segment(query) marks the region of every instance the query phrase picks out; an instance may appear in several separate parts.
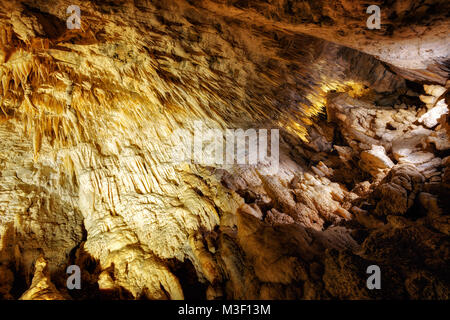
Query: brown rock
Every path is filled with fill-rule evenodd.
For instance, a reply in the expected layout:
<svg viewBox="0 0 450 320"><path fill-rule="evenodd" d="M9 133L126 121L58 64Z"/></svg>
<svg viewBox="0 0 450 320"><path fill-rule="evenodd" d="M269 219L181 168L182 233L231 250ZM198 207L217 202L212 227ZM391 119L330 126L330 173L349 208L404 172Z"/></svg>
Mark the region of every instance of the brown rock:
<svg viewBox="0 0 450 320"><path fill-rule="evenodd" d="M413 204L416 196L420 192L424 179L423 175L412 165L408 164L401 164L393 167L386 177L383 180L375 191L375 196L378 201L375 211L378 215L404 215Z"/></svg>

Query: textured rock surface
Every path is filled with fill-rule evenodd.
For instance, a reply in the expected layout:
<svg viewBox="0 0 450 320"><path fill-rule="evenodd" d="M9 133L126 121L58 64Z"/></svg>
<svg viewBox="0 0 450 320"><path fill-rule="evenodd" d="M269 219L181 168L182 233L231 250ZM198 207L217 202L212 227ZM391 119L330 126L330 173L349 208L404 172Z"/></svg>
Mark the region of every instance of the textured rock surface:
<svg viewBox="0 0 450 320"><path fill-rule="evenodd" d="M47 267L47 263L43 257L39 257L35 262L35 271L31 285L29 289L21 296L20 300L65 300L64 296L60 294L53 283L51 282Z"/></svg>
<svg viewBox="0 0 450 320"><path fill-rule="evenodd" d="M364 1L133 1L60 1L1 1L0 6L0 295L1 299L329 299L448 299L450 294L449 190L450 182L448 99L449 24L448 1L398 1L383 10L383 30L367 30ZM261 166L237 165L226 167L172 162L172 155L179 141L174 133L179 129L192 134L199 119L205 128L280 128L280 162L278 174L270 175ZM82 30L66 30L66 7L77 3L82 9ZM381 267L383 278L383 290L368 290L366 268L374 263ZM82 290L66 289L66 268L74 263L82 269Z"/></svg>

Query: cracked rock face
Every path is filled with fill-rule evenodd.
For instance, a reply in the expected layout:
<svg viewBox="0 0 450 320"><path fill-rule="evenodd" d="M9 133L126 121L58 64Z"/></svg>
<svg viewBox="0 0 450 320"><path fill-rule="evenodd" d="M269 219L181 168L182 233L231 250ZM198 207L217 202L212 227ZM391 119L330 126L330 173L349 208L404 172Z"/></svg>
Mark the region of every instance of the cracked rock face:
<svg viewBox="0 0 450 320"><path fill-rule="evenodd" d="M450 299L450 231L449 206L450 175L449 64L449 1L393 1L382 7L382 29L368 30L365 1L184 1L0 1L0 299ZM174 152L192 149L192 159L207 159L208 148L194 149L201 123L206 146L225 145L227 130L279 130L279 161L276 172L268 172L264 164L174 161ZM66 29L67 7L73 4L81 8L81 29ZM369 290L366 284L370 264L381 267L382 290ZM81 289L68 289L66 269L75 264L81 269ZM215 138L205 134L209 128L220 132Z"/></svg>

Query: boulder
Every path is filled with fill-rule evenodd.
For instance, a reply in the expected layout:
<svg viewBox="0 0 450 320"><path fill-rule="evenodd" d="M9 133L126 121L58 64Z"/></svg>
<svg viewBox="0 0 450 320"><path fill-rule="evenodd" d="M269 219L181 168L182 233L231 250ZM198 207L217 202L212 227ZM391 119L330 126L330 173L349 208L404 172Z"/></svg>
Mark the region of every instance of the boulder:
<svg viewBox="0 0 450 320"><path fill-rule="evenodd" d="M361 158L360 165L363 170L369 173L374 176L375 176L382 170L393 168L394 164L390 158L386 154L385 147L377 145L373 145L371 149L361 152L360 157Z"/></svg>

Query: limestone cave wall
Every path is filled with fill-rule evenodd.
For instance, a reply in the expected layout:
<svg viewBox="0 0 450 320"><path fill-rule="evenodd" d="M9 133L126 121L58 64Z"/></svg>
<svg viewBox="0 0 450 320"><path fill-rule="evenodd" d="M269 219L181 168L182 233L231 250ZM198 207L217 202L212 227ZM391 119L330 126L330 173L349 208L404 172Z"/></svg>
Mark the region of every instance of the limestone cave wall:
<svg viewBox="0 0 450 320"><path fill-rule="evenodd" d="M448 117L450 56L450 2L435 0L405 1L372 1L382 9L382 29L367 30L366 1L317 1L171 0L71 1L1 0L0 13L0 299L450 299L450 211L450 121ZM194 136L199 120L206 129L279 129L279 168L275 174L265 171L263 165L220 165L172 161L173 152L180 144L177 129ZM368 290L366 268L372 264L381 267L382 290ZM81 290L68 290L66 267L77 264L82 272ZM81 29L68 30L66 8L77 4L81 9Z"/></svg>

